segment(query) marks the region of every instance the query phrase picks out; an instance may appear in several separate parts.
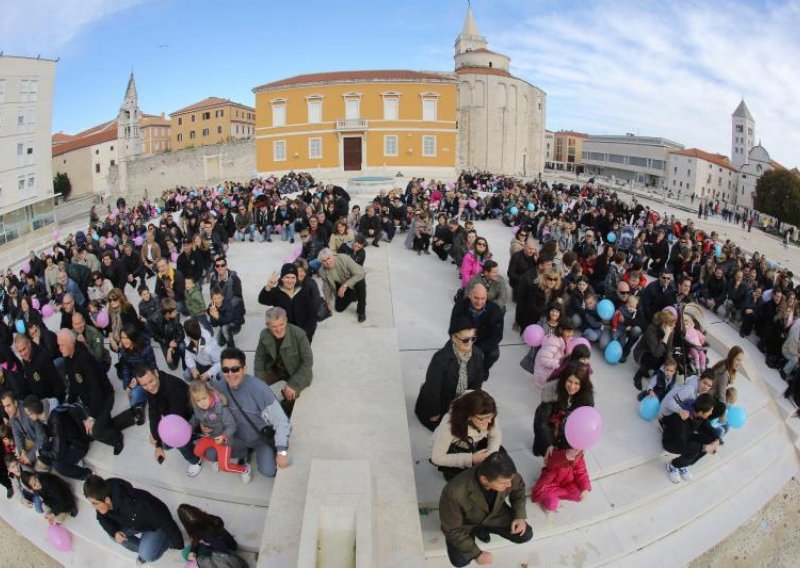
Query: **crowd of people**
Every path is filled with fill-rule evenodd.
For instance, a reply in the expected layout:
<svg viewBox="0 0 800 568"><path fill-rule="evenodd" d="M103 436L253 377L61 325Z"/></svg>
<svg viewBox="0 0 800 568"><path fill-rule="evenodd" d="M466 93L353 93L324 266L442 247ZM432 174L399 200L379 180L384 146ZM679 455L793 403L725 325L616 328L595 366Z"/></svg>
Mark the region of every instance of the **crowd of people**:
<svg viewBox="0 0 800 568"><path fill-rule="evenodd" d="M482 389L499 357L507 313L520 334L537 325L543 336L521 362L542 394L533 423L533 452L544 464L529 497L547 511L557 511L561 500L582 501L592 489L581 450L570 447L563 426L577 408L594 405L590 345L621 344L621 362L632 356L637 365L631 399L658 398L664 450L679 455L665 466L671 482L691 479L690 466L718 448L727 432L726 409L737 400L735 380L745 354L736 346L721 361L709 365L701 305L739 326L742 338L754 333L769 365L779 368L793 394L800 355L800 322L792 273L694 225L624 200L590 182L581 187L523 181L487 173L463 174L451 183L414 179L402 190L382 191L361 210L342 187L317 183L306 173L205 188L178 187L131 207L122 198L102 216L93 208L88 229L59 240L51 250L32 252L17 275L10 268L0 285L0 383L2 387L4 464L0 481L51 522L62 523L77 512L77 501L63 477L84 481L84 493L108 535L146 561L156 560L169 548L183 548L183 537L162 502L122 479L99 479L83 460L94 440L124 452L124 431L147 424L155 462L179 453L193 478L207 461L217 471L236 473L247 484L255 471L270 478L290 463L291 416L297 399L313 380L312 344L318 323L354 304L357 323L366 321L366 255L401 232L407 249L452 263L459 284L448 326L449 340L432 358L413 410L422 424L433 432L432 462L448 481L440 502L441 523L453 565L490 564L492 555L476 546L493 532L518 543L533 537L525 516L526 486L504 448L495 400ZM236 341L247 314L241 280L226 255L233 241L271 242L273 237L299 245L259 291L258 303L268 307L251 371ZM177 512L193 544L188 556L235 555L235 542L219 519L185 504ZM513 229L505 275L490 251L505 246L478 235L479 224L493 219ZM193 428L190 442L174 449L162 440L158 426L166 416L180 415ZM165 514L132 527L119 510L145 499ZM113 402L120 392L130 401L130 409L112 418ZM59 330L51 331L43 320L53 317ZM128 286L139 296L135 308L129 299Z"/></svg>

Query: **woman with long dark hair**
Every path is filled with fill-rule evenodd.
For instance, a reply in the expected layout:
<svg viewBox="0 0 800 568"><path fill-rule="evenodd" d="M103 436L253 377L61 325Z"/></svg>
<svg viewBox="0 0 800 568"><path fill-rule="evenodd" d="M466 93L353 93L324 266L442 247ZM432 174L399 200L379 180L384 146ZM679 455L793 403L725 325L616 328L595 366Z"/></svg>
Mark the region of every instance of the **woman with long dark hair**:
<svg viewBox="0 0 800 568"><path fill-rule="evenodd" d="M464 470L480 464L490 454L500 450L502 437L500 428L496 421L497 411L494 399L487 392L480 390L467 391L452 402L450 409L434 432L431 462L438 467L448 481Z"/></svg>
<svg viewBox="0 0 800 568"><path fill-rule="evenodd" d="M133 410L135 422L140 426L144 421L144 407L147 401L147 395L136 379L135 371L138 366L143 364L152 369L157 368L153 349L147 336L136 326L130 323L124 323L121 328L119 349L118 350L119 360L117 367L118 376L130 400L130 405Z"/></svg>
<svg viewBox="0 0 800 568"><path fill-rule="evenodd" d="M186 560L195 561L200 568L222 565L232 567L239 566L246 568L248 564L234 553L239 548L236 540L225 527L224 522L220 517L210 514L194 506L185 503L179 505L177 510L178 516L190 540L190 544L182 553Z"/></svg>

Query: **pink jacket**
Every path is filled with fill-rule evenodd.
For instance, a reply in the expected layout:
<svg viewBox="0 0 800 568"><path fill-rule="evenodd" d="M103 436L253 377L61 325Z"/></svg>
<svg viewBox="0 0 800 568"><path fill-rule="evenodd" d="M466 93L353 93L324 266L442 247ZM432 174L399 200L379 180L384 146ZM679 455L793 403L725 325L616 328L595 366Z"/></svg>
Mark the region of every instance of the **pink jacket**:
<svg viewBox="0 0 800 568"><path fill-rule="evenodd" d="M472 277L480 273L482 269L482 263L477 258L471 250L464 257L461 266L461 275L462 287L466 287L467 284Z"/></svg>
<svg viewBox="0 0 800 568"><path fill-rule="evenodd" d="M541 502L549 496L557 489L563 489L574 487L579 491L591 491L591 485L589 476L582 452L573 461L569 461L566 456L568 450L555 449L550 458L541 471L540 476L533 487L531 493L532 502Z"/></svg>
<svg viewBox="0 0 800 568"><path fill-rule="evenodd" d="M563 339L555 335L548 335L544 339L536 356L533 377L534 384L540 389L544 387L547 380L555 369L559 367L560 363L566 352L566 344Z"/></svg>
<svg viewBox="0 0 800 568"><path fill-rule="evenodd" d="M705 338L704 334L694 327L693 329L687 329L685 332L685 337L688 343L692 344L691 349L695 349L703 346L705 342Z"/></svg>

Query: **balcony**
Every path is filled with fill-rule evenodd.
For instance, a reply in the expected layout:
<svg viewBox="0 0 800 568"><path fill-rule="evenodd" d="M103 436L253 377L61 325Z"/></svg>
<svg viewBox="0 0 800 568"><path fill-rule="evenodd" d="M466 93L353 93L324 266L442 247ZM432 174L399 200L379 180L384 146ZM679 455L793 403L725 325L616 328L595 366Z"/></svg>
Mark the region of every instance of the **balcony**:
<svg viewBox="0 0 800 568"><path fill-rule="evenodd" d="M368 125L366 119L362 119L352 119L336 120L336 131L361 131L366 130Z"/></svg>

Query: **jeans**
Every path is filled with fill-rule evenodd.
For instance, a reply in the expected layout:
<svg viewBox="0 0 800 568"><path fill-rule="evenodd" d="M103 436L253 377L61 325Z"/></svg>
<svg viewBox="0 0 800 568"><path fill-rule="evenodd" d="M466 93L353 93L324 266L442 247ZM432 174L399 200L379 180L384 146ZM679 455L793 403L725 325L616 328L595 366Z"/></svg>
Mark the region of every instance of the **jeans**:
<svg viewBox="0 0 800 568"><path fill-rule="evenodd" d="M194 453L194 440L190 440L184 447L177 448L186 461L191 464L195 464L199 463L200 459ZM163 449L165 452L173 448L163 443Z"/></svg>
<svg viewBox="0 0 800 568"><path fill-rule="evenodd" d="M600 338L602 334L601 329L587 328L582 332L582 336L592 343L597 342Z"/></svg>
<svg viewBox="0 0 800 568"><path fill-rule="evenodd" d="M243 242L247 237L252 242L257 231L255 224L250 224L245 228L241 230L237 229L234 235L234 239L238 242Z"/></svg>
<svg viewBox="0 0 800 568"><path fill-rule="evenodd" d="M526 532L522 535L512 534L510 531L510 522L508 527L480 526L476 527L473 531L473 536L479 532L483 532L492 534L496 534L512 542L517 544L526 542L532 539L533 535L532 527L526 523ZM459 568L469 565L473 560L465 556L447 541L447 551L451 564Z"/></svg>
<svg viewBox="0 0 800 568"><path fill-rule="evenodd" d="M147 395L143 388L138 383L133 387L130 392L130 406L132 407L146 404L147 400ZM124 391L131 382L130 379L120 378Z"/></svg>
<svg viewBox="0 0 800 568"><path fill-rule="evenodd" d="M288 225L282 226L280 232L282 241L293 240L295 237L295 229L294 224L290 222Z"/></svg>
<svg viewBox="0 0 800 568"><path fill-rule="evenodd" d="M797 367L800 360L797 353L789 351L783 346L781 350L783 356L787 359L787 363L783 368L784 374L788 375L792 373Z"/></svg>
<svg viewBox="0 0 800 568"><path fill-rule="evenodd" d="M259 440L248 442L243 441L235 437L231 443L232 449L232 458L237 459L247 457L247 450L252 449L256 455L257 467L259 472L266 477L275 477L277 471L277 467L275 459L275 450L268 444Z"/></svg>
<svg viewBox="0 0 800 568"><path fill-rule="evenodd" d="M168 343L162 343L160 344L164 357L168 366L171 370L177 369L179 363L184 365L185 343L181 341L173 351L173 356L170 360L168 356Z"/></svg>
<svg viewBox="0 0 800 568"><path fill-rule="evenodd" d="M140 537L133 529L121 530L127 538L121 545L131 551L137 553L139 558L145 562L156 562L168 550L169 546L168 538L165 532L160 529L155 531L148 531L142 532Z"/></svg>

